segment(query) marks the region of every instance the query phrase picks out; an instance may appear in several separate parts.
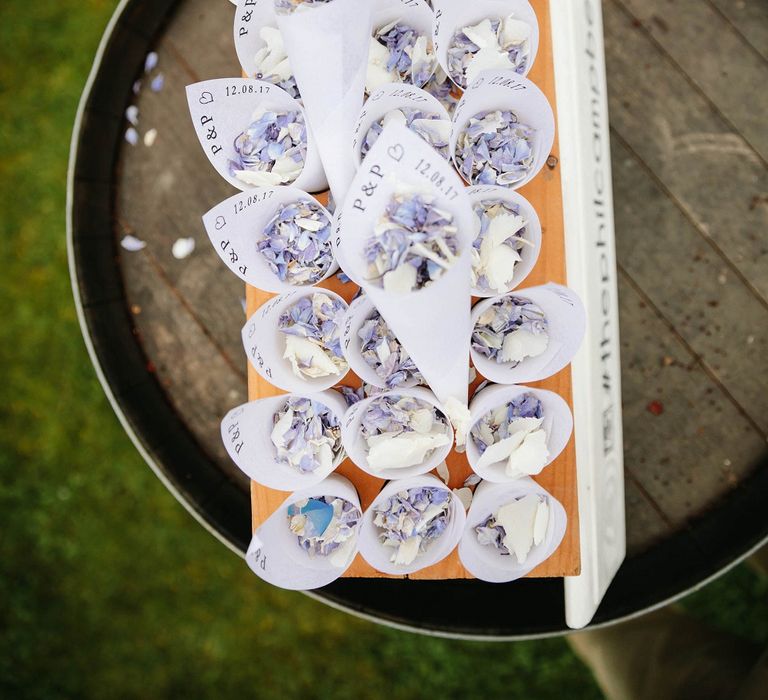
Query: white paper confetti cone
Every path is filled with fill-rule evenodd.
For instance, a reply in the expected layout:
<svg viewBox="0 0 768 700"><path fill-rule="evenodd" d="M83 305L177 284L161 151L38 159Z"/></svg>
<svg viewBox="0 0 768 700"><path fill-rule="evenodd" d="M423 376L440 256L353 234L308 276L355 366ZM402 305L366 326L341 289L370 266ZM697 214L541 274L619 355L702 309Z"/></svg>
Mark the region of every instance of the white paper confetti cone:
<svg viewBox="0 0 768 700"><path fill-rule="evenodd" d="M371 29L371 3L358 0L333 0L328 3L286 14L278 14L277 18L292 69L300 91L311 129L317 142L320 155L335 202L342 202L356 171L351 148L353 130L362 105Z"/></svg>
<svg viewBox="0 0 768 700"><path fill-rule="evenodd" d="M567 444L573 430L573 418L567 402L556 393L546 390L523 386L507 386L498 384L488 386L476 394L470 403L471 421L473 426L486 415L523 394L532 394L541 402L543 411L543 421L541 427L547 435L546 444L548 455L544 468L557 458ZM470 433L466 451L471 468L483 479L493 483L505 483L521 478L523 474L513 476L507 475L506 460L487 465L480 466L479 462L481 455Z"/></svg>
<svg viewBox="0 0 768 700"><path fill-rule="evenodd" d="M350 544L335 556L311 556L299 546L297 536L290 531L287 510L289 506L306 498L331 497L345 499L360 509L359 495L350 481L340 475L332 474L318 484L300 489L290 495L266 521L254 533L246 554L246 562L254 573L268 583L290 590L310 590L324 586L336 580L348 569L358 550L359 522L356 536L350 540Z"/></svg>
<svg viewBox="0 0 768 700"><path fill-rule="evenodd" d="M481 354L473 347L471 351L472 361L479 373L491 381L503 384L520 384L541 380L553 375L570 363L582 342L586 325L586 316L584 307L577 295L569 288L552 283L544 285L517 290L509 294L482 300L472 308L472 320L473 328L480 315L497 301L507 296L528 300L535 304L544 312L548 325L548 342L546 350L538 356L525 358L515 366L510 363L500 363Z"/></svg>
<svg viewBox="0 0 768 700"><path fill-rule="evenodd" d="M323 391L342 381L348 370L346 362L340 373L317 378L297 376L293 371L290 361L284 357L287 335L278 329L278 322L281 314L290 308L303 297L311 297L317 293L325 294L346 304L340 296L326 289L312 287L306 290L289 292L273 298L266 302L248 319L241 332L244 349L249 360L258 373L270 383L285 391L298 393Z"/></svg>
<svg viewBox="0 0 768 700"><path fill-rule="evenodd" d="M499 201L519 208L519 214L525 222L525 233L524 237L531 245L525 244L519 252L521 260L515 264L513 277L505 292L511 291L523 283L537 262L541 250L542 234L541 224L538 215L530 202L517 192L501 186L479 185L467 189L471 205L474 207L485 201ZM489 297L499 294L476 286L472 286L472 295L478 297ZM476 216L473 221L475 227L473 231L475 238L479 228L479 220Z"/></svg>
<svg viewBox="0 0 768 700"><path fill-rule="evenodd" d="M438 65L434 55L434 50L431 46L433 39L433 12L424 0L373 0L372 35L380 29L395 22L400 22L413 28L423 36L430 47L430 53L432 57L430 77ZM395 83L399 80L386 75L387 71L383 71L367 66L366 84L366 92L371 94L378 88L388 83ZM414 85L413 80L408 80L408 84Z"/></svg>
<svg viewBox="0 0 768 700"><path fill-rule="evenodd" d="M420 399L444 412L440 404L432 392L422 387L414 387L407 389L398 389L369 397L358 402L349 408L342 423L342 442L349 458L363 471L373 476L384 479L400 479L425 474L444 461L451 449L453 438L453 428L446 418L448 440L445 445L434 448L421 463L409 467L376 469L371 467L368 460L368 446L362 432L361 423L367 409L373 401L385 396L409 396Z"/></svg>
<svg viewBox="0 0 768 700"><path fill-rule="evenodd" d="M539 41L539 29L537 17L530 3L525 0L471 0L435 0L435 19L433 25L433 39L437 60L445 72L450 76L448 68L448 51L454 34L468 26L476 25L485 19L497 19L506 18L511 15L524 22L530 27L529 46L529 58L523 76L527 75L534 63L537 53Z"/></svg>
<svg viewBox="0 0 768 700"><path fill-rule="evenodd" d="M391 126L386 128L374 145L359 170L349 194L337 217L333 238L338 262L351 279L362 287L421 371L427 382L443 404L451 397L466 406L467 400L468 347L470 332L470 251L473 214L464 187L452 167L421 139L403 126ZM394 193L404 190L429 194L435 198L435 206L450 213L458 229L459 253L454 263L436 281L417 291L398 293L387 291L366 279L365 244Z"/></svg>
<svg viewBox="0 0 768 700"><path fill-rule="evenodd" d="M361 151L366 135L373 124L379 121L395 109L416 109L429 114L438 115L440 119L447 122L447 131L450 131L450 117L444 106L433 96L420 88L400 83L389 83L376 89L365 102L356 124L353 137L353 149L356 165L360 165L362 160Z"/></svg>
<svg viewBox="0 0 768 700"><path fill-rule="evenodd" d="M382 490L364 514L360 534L360 553L367 562L377 570L384 573L396 575L410 574L442 561L446 557L454 550L462 536L466 520L466 513L460 500L452 493L448 508L449 518L447 527L440 537L429 543L425 551L421 553L408 565L395 564L391 560L397 549L382 545L380 535L383 530L374 524L375 513L376 509L385 505L389 498L402 491L414 488L434 487L450 493L450 489L432 475L426 474L418 476L390 481Z"/></svg>
<svg viewBox="0 0 768 700"><path fill-rule="evenodd" d="M268 488L286 491L312 486L327 477L346 457L341 446L328 467L305 473L277 459L277 450L271 439L271 434L274 428L274 416L283 409L288 398L306 398L326 406L337 418L340 425L347 408L345 400L339 393L330 390L322 392L274 396L243 404L229 411L221 422L222 441L231 459L249 478Z"/></svg>
<svg viewBox="0 0 768 700"><path fill-rule="evenodd" d="M212 245L221 259L232 272L248 284L269 292L280 293L290 290L307 288L311 285L294 285L279 279L257 248L258 243L263 240L266 227L278 213L282 205L303 201L310 202L321 210L330 222L332 216L315 198L296 187L279 186L270 188L254 188L231 197L214 207L203 216L203 223ZM335 260L328 270L318 282L327 279L336 272L338 266Z"/></svg>
<svg viewBox="0 0 768 700"><path fill-rule="evenodd" d="M277 29L277 20L274 7L274 0L237 0L237 8L234 15L233 34L236 53L241 66L246 75L251 78L256 78L258 69L255 60L257 53L268 45L260 33L264 27Z"/></svg>
<svg viewBox="0 0 768 700"><path fill-rule="evenodd" d="M510 185L510 189L518 189L534 178L544 165L550 154L554 140L555 124L553 111L545 95L533 82L516 74L512 71L483 71L465 91L455 110L453 117L453 127L450 143L451 155L458 170L459 164L457 157L457 140L471 118L479 113L497 110L514 112L518 116L518 121L531 127L535 130L533 149L534 155L531 168L524 177Z"/></svg>
<svg viewBox="0 0 768 700"><path fill-rule="evenodd" d="M362 342L358 334L360 327L375 313L375 307L366 295L361 295L350 304L344 324L342 335L342 349L352 371L365 382L384 389L388 388L385 382L365 360L361 353ZM412 377L398 387L405 388L413 387L418 384L418 378Z"/></svg>
<svg viewBox="0 0 768 700"><path fill-rule="evenodd" d="M467 517L464 532L459 544L459 557L465 568L478 579L496 583L508 582L521 578L551 556L560 544L565 533L567 516L563 506L551 494L527 477L507 484L493 484L483 481L476 489ZM529 494L544 496L549 507L548 522L540 544L534 544L527 556L524 563L520 563L514 554L504 555L494 545L483 545L479 543L475 529L500 508Z"/></svg>
<svg viewBox="0 0 768 700"><path fill-rule="evenodd" d="M236 158L235 139L250 125L254 112L261 107L272 110L285 111L303 111L301 104L280 88L267 82L242 78L228 78L203 81L189 85L186 89L188 105L194 128L204 152L218 173L228 182L244 192L252 187L230 173L230 161ZM324 190L327 186L312 130L307 128L307 151L303 169L294 181L286 183L311 192ZM308 117L304 113L305 125Z"/></svg>

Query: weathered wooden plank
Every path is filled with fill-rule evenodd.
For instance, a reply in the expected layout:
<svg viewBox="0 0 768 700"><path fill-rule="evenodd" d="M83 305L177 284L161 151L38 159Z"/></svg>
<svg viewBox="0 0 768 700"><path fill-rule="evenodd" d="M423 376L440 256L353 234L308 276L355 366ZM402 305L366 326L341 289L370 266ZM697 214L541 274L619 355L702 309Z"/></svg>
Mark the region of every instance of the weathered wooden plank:
<svg viewBox="0 0 768 700"><path fill-rule="evenodd" d="M145 88L136 101L139 111L139 130L142 135L153 128L158 132L153 147L124 145L119 173L116 204L118 223L124 233L131 233L147 242L159 266L156 273L166 278L161 284L167 284L186 302L189 312L196 316L230 363L244 375L241 347L236 329L242 321L242 288L238 280L223 268L204 231L200 217L205 210L233 193L233 189L217 175L196 143L196 137L188 116L184 88L191 78L164 42L159 48L160 67L166 79L162 92L155 93ZM196 251L186 259L176 261L171 252L174 241L181 237L193 237L196 242Z"/></svg>
<svg viewBox="0 0 768 700"><path fill-rule="evenodd" d="M662 320L656 316L625 273L620 276L623 416L626 473L645 493L670 530L677 530L713 505L746 475L765 451L765 441L698 364L686 346L672 336ZM646 502L628 501L628 539L637 550L647 546L662 535L660 523L648 515ZM623 204L617 206L620 221Z"/></svg>
<svg viewBox="0 0 768 700"><path fill-rule="evenodd" d="M760 155L763 161L768 160L768 131L765 127L765 114L768 109L768 93L760 87L768 84L768 64L745 43L742 36L709 4L700 0L677 0L673 3L663 0L614 0L632 15L686 74L693 83L706 94L711 102L734 126Z"/></svg>
<svg viewBox="0 0 768 700"><path fill-rule="evenodd" d="M206 453L216 460L222 471L246 490L249 481L230 460L221 442L219 425L222 416L232 407L246 401L246 386L242 376L227 363L200 326L190 315L179 299L156 274L157 263L149 245L144 251L122 253L122 258L131 263L125 267L131 272L126 279L133 318L139 331L141 343L151 362L151 367L168 397Z"/></svg>
<svg viewBox="0 0 768 700"><path fill-rule="evenodd" d="M669 523L662 515L653 501L639 486L630 472L625 472L625 484L626 534L627 556L631 557L646 550L669 535L672 529Z"/></svg>
<svg viewBox="0 0 768 700"><path fill-rule="evenodd" d="M768 212L768 207L762 198L768 190L768 180L765 169L748 146L711 108L703 97L687 83L684 76L659 54L654 45L612 1L604 6L611 127L648 166L698 230L719 248L723 258L721 266L730 278L742 274L764 299L768 299L768 243L764 234Z"/></svg>
<svg viewBox="0 0 768 700"><path fill-rule="evenodd" d="M617 249L619 263L668 319L679 334L748 414L764 435L768 428L768 310L735 277L724 272L722 264L690 223L653 181L639 161L615 138L613 146L615 172Z"/></svg>
<svg viewBox="0 0 768 700"><path fill-rule="evenodd" d="M145 350L169 398L202 446L229 476L247 489L247 480L228 458L219 438L219 421L226 411L246 399L245 368L238 330L243 321L241 283L222 267L205 234L200 217L204 210L234 192L218 177L199 148L187 112L184 86L195 79L179 47L192 55L201 74L236 71L236 63L229 50L223 15L198 2L183 2L158 47L159 67L165 78L163 90L155 94L146 85L134 102L139 108L139 131L142 136L152 128L158 132L153 146L125 144L116 176L116 235L133 234L147 243L147 249L138 253L123 252L121 258L127 296ZM181 237L194 237L197 249L188 259L176 260L170 252L174 241ZM197 48L204 40L211 52L200 52ZM206 23L198 24L198 13L202 12Z"/></svg>
<svg viewBox="0 0 768 700"><path fill-rule="evenodd" d="M768 61L768 4L763 0L706 0L724 15L749 43L752 48Z"/></svg>

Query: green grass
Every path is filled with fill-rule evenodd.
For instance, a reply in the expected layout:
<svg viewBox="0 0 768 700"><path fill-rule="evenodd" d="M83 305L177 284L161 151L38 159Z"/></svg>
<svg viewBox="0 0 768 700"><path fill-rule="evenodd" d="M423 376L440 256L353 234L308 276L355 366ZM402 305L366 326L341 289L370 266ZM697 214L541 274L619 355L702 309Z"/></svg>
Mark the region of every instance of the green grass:
<svg viewBox="0 0 768 700"><path fill-rule="evenodd" d="M89 362L77 326L67 274L64 229L65 177L70 131L78 99L97 44L114 3L103 0L63 0L41 3L6 0L0 6L0 219L0 315L0 388L0 508L3 524L0 540L0 696L11 698L104 697L228 697L232 696L338 698L501 697L558 698L596 698L600 695L589 674L561 639L517 644L460 643L396 632L335 612L300 595L271 588L250 575L243 563L202 530L171 497L140 459L109 408ZM768 639L765 584L742 568L693 597L688 605L700 615L761 642Z"/></svg>

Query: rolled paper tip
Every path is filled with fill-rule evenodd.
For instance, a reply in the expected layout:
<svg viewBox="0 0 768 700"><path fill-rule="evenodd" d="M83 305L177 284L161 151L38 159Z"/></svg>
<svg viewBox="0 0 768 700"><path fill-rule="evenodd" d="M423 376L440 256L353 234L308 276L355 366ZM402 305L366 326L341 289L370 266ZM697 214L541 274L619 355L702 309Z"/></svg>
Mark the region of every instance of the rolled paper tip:
<svg viewBox="0 0 768 700"><path fill-rule="evenodd" d="M552 150L555 126L554 114L546 96L533 82L511 71L488 70L480 73L465 91L454 113L450 145L452 159L462 178L471 184L495 184L516 190L531 181L543 167ZM504 134L498 146L493 142ZM503 159L503 168L498 165L499 159ZM495 159L492 150L497 152Z"/></svg>
<svg viewBox="0 0 768 700"><path fill-rule="evenodd" d="M433 136L444 136L446 157L450 157L448 143L451 127L450 117L446 109L434 96L416 86L399 83L389 83L381 86L373 91L362 107L353 134L353 149L356 165L360 165L365 155L362 151L366 148L370 148L375 139L371 140L369 133L371 129L382 130L394 122L405 123L406 115L420 112L424 115L435 119L417 119L410 123L414 133L425 132Z"/></svg>
<svg viewBox="0 0 768 700"><path fill-rule="evenodd" d="M337 216L333 239L337 259L347 275L361 286L404 347L438 398L443 402L452 397L466 405L469 337L471 333L469 316L470 294L470 258L472 213L463 185L451 166L423 141L404 126L394 125L385 129L369 152L359 170L347 199ZM389 205L408 206L399 200L407 196L420 197L423 204L440 213L441 219L454 229L455 252L451 253L449 265L440 265L439 275L427 281L407 284L406 291L398 291L380 282L372 277L366 249L372 239L381 240L376 228L388 223ZM411 267L407 264L398 266L397 271ZM409 255L416 247L412 244L408 250ZM434 261L429 257L428 271Z"/></svg>
<svg viewBox="0 0 768 700"><path fill-rule="evenodd" d="M362 105L372 22L372 3L355 0L334 0L326 3L316 5L304 11L287 14L277 13L277 20L312 132L317 140L320 157L335 201L342 203L354 176L355 166L351 145L355 123Z"/></svg>
<svg viewBox="0 0 768 700"><path fill-rule="evenodd" d="M471 424L471 414L467 404L450 395L443 403L443 408L450 421L454 428L455 436L455 440L457 448L461 448L465 446L469 429Z"/></svg>
<svg viewBox="0 0 768 700"><path fill-rule="evenodd" d="M246 554L246 562L254 573L268 583L290 590L311 590L327 585L340 577L349 567L358 551L362 512L357 491L350 481L340 475L332 474L319 483L298 490L291 494L254 533ZM298 524L294 516L305 522L304 535L297 535L290 527ZM313 541L319 550L315 552L312 546ZM338 500L334 509L329 507ZM302 539L308 548L301 546Z"/></svg>
<svg viewBox="0 0 768 700"><path fill-rule="evenodd" d="M314 136L308 126L304 109L300 103L279 87L269 82L244 78L226 78L199 82L186 86L187 100L192 121L201 146L212 165L225 180L238 189L245 191L257 186L291 185L310 192L323 191L327 184ZM286 150L284 145L288 140L295 145ZM281 120L287 120L291 123L283 125ZM261 167L265 163L271 163L269 167Z"/></svg>
<svg viewBox="0 0 768 700"><path fill-rule="evenodd" d="M441 0L436 9L433 35L436 55L438 62L445 72L458 87L464 89L477 73L485 69L509 70L524 77L529 73L536 59L539 42L539 25L535 11L527 0L506 0L502 4L496 0ZM474 54L471 59L460 60L461 46L454 45L456 34L466 29L470 30L467 36ZM496 32L488 20L502 20ZM517 59L517 68L514 68L513 59ZM461 70L462 76L457 75L457 70ZM502 45L509 47L504 52ZM519 55L516 47L520 46Z"/></svg>
<svg viewBox="0 0 768 700"><path fill-rule="evenodd" d="M336 391L329 390L324 392L281 395L248 402L229 411L221 422L222 441L231 459L249 478L265 487L285 491L292 491L319 483L335 470L346 457L341 441L341 423L347 407L344 398ZM310 434L315 424L308 425L301 436L295 409L288 413L288 404L305 400L311 402L312 414L315 408L322 412L324 406L329 413L319 415L323 432L321 436ZM288 457L291 452L295 453L297 463L300 457L309 458L309 464L293 465ZM283 438L287 433L293 437L290 445ZM291 418L297 425L292 431ZM282 413L283 417L279 422L276 417ZM278 447L284 455L278 453Z"/></svg>
<svg viewBox="0 0 768 700"><path fill-rule="evenodd" d="M349 458L363 471L373 476L384 479L399 479L427 473L444 460L450 451L454 439L453 428L433 393L422 387L414 387L389 391L366 398L352 405L347 411L342 424L342 442ZM390 408L402 399L412 399L416 403L407 410ZM401 419L405 422L402 428L395 428L394 423ZM388 417L396 414L394 421Z"/></svg>
<svg viewBox="0 0 768 700"><path fill-rule="evenodd" d="M506 483L539 473L559 456L569 441L574 426L570 408L565 400L556 393L546 390L522 386L491 385L483 389L474 396L471 403L471 424L466 452L471 467L478 476L491 483Z"/></svg>
<svg viewBox="0 0 768 700"><path fill-rule="evenodd" d="M471 291L473 296L485 298L507 293L520 286L528 276L537 262L541 250L542 234L541 223L537 213L529 201L516 191L496 185L476 185L468 188L467 192L474 212L474 235L472 257L474 284ZM490 278L494 276L498 286L480 286L480 275ZM481 238L481 216L486 216L487 227ZM489 207L492 212L497 211L497 217L491 218L487 213ZM503 262L509 255L513 258L511 262ZM517 217L511 214L517 210Z"/></svg>
<svg viewBox="0 0 768 700"><path fill-rule="evenodd" d="M580 347L586 329L586 315L584 307L577 295L567 287L552 283L513 291L508 294L481 300L472 309L473 338L470 350L472 361L478 372L487 379L500 384L519 384L542 380L557 373L569 364ZM494 308L501 304L517 306L519 302L530 306L529 319L505 332L489 332L485 320ZM498 358L513 358L506 361L499 361L490 353L495 353ZM487 349L497 344L499 349ZM486 347L485 354L478 349Z"/></svg>
<svg viewBox="0 0 768 700"><path fill-rule="evenodd" d="M343 321L347 308L346 302L337 294L326 289L311 287L305 290L289 292L273 298L266 302L248 319L241 332L244 349L251 364L263 379L284 391L298 393L324 391L341 382L349 370L340 347ZM302 336L307 328L311 328L322 337L315 340ZM291 329L296 327L296 333L286 333L280 330L281 319Z"/></svg>
<svg viewBox="0 0 768 700"><path fill-rule="evenodd" d="M277 186L269 188L257 188L232 196L214 207L203 216L203 222L211 244L228 269L248 284L269 292L281 293L297 289L306 289L331 277L338 269L330 239L332 228L332 216L316 199L302 190L291 186Z"/></svg>
<svg viewBox="0 0 768 700"><path fill-rule="evenodd" d="M463 505L447 486L431 474L417 476L390 481L382 490L364 513L360 534L360 554L375 570L392 575L405 575L424 569L445 559L456 547L464 531L466 515ZM418 513L418 517L404 518L399 517L403 512ZM400 545L395 542L402 538Z"/></svg>
<svg viewBox="0 0 768 700"><path fill-rule="evenodd" d="M552 555L562 542L567 524L567 515L561 503L527 476L513 483L497 484L482 482L477 488L468 512L464 532L459 544L459 557L465 568L476 578L489 582L509 582L525 576Z"/></svg>

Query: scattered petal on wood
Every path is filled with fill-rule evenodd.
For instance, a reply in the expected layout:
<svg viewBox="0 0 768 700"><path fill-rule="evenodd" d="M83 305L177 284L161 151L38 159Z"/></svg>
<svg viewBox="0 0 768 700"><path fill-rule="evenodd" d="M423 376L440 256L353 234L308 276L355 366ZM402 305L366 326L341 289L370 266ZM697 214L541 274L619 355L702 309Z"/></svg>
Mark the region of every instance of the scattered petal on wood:
<svg viewBox="0 0 768 700"><path fill-rule="evenodd" d="M158 63L158 54L154 51L148 53L145 59L145 64L144 69L147 74L156 67Z"/></svg>
<svg viewBox="0 0 768 700"><path fill-rule="evenodd" d="M139 139L139 135L136 129L130 126L125 133L125 140L131 145L136 145Z"/></svg>
<svg viewBox="0 0 768 700"><path fill-rule="evenodd" d="M140 251L146 247L146 242L139 239L131 235L127 235L122 238L121 243L121 247L126 250L132 252Z"/></svg>
<svg viewBox="0 0 768 700"><path fill-rule="evenodd" d="M157 137L157 130L153 128L147 131L144 136L143 140L145 146L150 147L153 145Z"/></svg>
<svg viewBox="0 0 768 700"><path fill-rule="evenodd" d="M135 95L138 95L141 89L142 85L141 81L137 80L133 83L132 90Z"/></svg>
<svg viewBox="0 0 768 700"><path fill-rule="evenodd" d="M161 73L151 80L150 87L153 92L158 92L162 90L164 86L164 75Z"/></svg>
<svg viewBox="0 0 768 700"><path fill-rule="evenodd" d="M450 475L449 471L445 462L441 462L436 469L438 475L441 480L447 485L449 481Z"/></svg>
<svg viewBox="0 0 768 700"><path fill-rule="evenodd" d="M180 238L175 241L172 247L172 254L177 259L183 259L189 256L195 250L195 239L190 237L191 238Z"/></svg>
<svg viewBox="0 0 768 700"><path fill-rule="evenodd" d="M138 107L134 105L130 105L125 112L126 119L134 126L138 126L138 116L139 112Z"/></svg>

